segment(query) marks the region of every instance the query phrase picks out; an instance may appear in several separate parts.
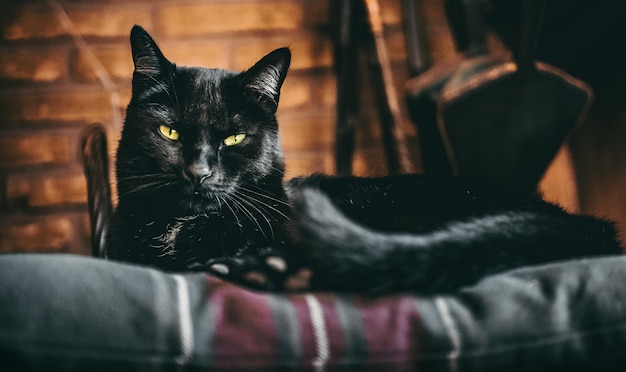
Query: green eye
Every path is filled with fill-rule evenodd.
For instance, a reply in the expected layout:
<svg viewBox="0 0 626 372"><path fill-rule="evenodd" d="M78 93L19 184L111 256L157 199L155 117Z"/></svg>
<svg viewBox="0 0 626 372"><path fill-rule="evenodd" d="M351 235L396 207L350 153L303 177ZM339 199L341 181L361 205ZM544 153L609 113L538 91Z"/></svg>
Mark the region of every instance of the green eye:
<svg viewBox="0 0 626 372"><path fill-rule="evenodd" d="M160 133L167 138L171 140L176 141L179 139L179 132L174 129L170 127L165 125L161 125L159 128Z"/></svg>
<svg viewBox="0 0 626 372"><path fill-rule="evenodd" d="M246 136L247 135L242 133L240 134L231 135L223 140L224 145L228 147L237 145L241 143L245 140Z"/></svg>

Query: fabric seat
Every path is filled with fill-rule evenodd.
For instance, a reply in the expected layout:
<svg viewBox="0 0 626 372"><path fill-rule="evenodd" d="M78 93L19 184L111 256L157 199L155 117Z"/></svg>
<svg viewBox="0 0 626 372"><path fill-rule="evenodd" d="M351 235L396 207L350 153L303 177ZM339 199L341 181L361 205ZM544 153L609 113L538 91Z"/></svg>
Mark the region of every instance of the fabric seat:
<svg viewBox="0 0 626 372"><path fill-rule="evenodd" d="M254 292L203 274L173 275L152 269L93 258L58 254L11 254L0 256L0 355L3 371L45 370L49 371L144 370L210 370L341 369L352 367L368 370L462 371L623 370L626 362L626 256L573 261L520 269L489 277L456 293L434 296L404 294L375 298L333 293L275 294Z"/></svg>

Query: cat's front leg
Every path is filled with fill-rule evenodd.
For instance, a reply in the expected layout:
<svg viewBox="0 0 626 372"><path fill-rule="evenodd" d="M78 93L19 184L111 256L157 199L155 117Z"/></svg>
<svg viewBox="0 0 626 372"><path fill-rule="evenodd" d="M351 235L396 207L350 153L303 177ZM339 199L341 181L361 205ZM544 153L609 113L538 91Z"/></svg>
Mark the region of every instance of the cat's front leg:
<svg viewBox="0 0 626 372"><path fill-rule="evenodd" d="M266 248L234 257L215 259L206 262L206 271L216 276L254 289L280 291L303 291L310 288L311 270L300 266L283 251L271 248Z"/></svg>

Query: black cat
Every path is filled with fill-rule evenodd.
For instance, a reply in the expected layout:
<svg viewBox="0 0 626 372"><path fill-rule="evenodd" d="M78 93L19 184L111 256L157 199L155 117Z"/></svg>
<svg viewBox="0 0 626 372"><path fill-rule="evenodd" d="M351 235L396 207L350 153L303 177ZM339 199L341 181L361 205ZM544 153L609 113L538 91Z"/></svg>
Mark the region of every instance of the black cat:
<svg viewBox="0 0 626 372"><path fill-rule="evenodd" d="M244 73L176 66L165 58L151 37L138 25L131 32L132 52L135 66L132 96L117 153L116 165L119 201L111 222L107 255L113 259L143 264L173 271L206 270L229 279L261 288L298 288L379 293L407 290L423 292L448 291L474 282L489 273L528 264L586 256L621 253L614 226L608 222L591 217L572 215L538 198L518 196L485 183L461 179L411 175L378 178L336 177L318 175L283 181L284 164L275 116L281 88L289 67L290 51L285 48L273 51Z"/></svg>
<svg viewBox="0 0 626 372"><path fill-rule="evenodd" d="M132 53L135 65L132 96L117 153L116 168L119 202L112 219L108 256L120 260L146 264L170 270L187 270L216 257L233 257L251 253L262 247L273 247L285 244L291 211L282 183L284 167L275 117L280 88L289 65L290 53L286 48L273 52L244 74L215 69L178 67L167 61L149 35L137 25L131 32Z"/></svg>

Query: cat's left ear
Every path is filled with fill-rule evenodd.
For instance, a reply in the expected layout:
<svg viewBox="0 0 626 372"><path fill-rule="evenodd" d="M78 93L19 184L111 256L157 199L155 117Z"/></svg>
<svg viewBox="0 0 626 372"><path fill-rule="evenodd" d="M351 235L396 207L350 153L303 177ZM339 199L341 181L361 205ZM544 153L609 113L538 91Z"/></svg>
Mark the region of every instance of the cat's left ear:
<svg viewBox="0 0 626 372"><path fill-rule="evenodd" d="M286 76L290 64L291 54L289 48L281 48L273 51L264 57L251 68L247 71L243 73L243 85L249 93L250 98L261 106L261 108L273 114L276 112L280 95L280 89Z"/></svg>

